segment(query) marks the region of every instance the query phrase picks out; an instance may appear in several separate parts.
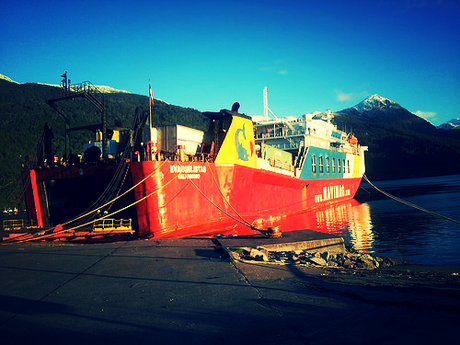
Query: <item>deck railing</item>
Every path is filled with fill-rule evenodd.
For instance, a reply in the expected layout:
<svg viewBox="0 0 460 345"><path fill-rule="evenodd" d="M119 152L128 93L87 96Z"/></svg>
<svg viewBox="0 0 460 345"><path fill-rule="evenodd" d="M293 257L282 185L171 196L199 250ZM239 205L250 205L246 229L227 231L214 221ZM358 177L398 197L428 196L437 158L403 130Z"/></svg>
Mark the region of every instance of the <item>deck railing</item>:
<svg viewBox="0 0 460 345"><path fill-rule="evenodd" d="M113 219L105 218L107 219L98 220L94 223L93 230L95 231L99 231L130 230L132 225L132 219Z"/></svg>
<svg viewBox="0 0 460 345"><path fill-rule="evenodd" d="M31 228L36 226L33 220L19 219L11 219L7 220L3 220L3 228L5 231L16 230Z"/></svg>

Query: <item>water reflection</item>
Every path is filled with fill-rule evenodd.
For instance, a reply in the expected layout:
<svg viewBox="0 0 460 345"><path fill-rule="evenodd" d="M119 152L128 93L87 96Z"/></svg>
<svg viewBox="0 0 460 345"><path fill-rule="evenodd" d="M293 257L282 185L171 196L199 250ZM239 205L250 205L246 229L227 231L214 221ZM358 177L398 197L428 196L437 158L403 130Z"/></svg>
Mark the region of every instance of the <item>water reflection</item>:
<svg viewBox="0 0 460 345"><path fill-rule="evenodd" d="M364 252L372 252L374 237L372 230L372 223L370 215L370 208L368 204L359 202L355 199L324 208L320 208L310 212L297 215L283 221L279 226L286 231L304 229L309 229L338 236L343 237L346 245L355 247L355 248Z"/></svg>
<svg viewBox="0 0 460 345"><path fill-rule="evenodd" d="M347 246L352 246L361 251L408 261L417 264L435 264L460 265L460 225L456 223L413 208L392 199L378 192L369 185L362 184L361 194L357 195L356 199L285 219L279 226L284 231L303 229L310 229L343 237ZM429 210L460 221L460 175L416 179L412 179L380 182L377 186L397 197Z"/></svg>
<svg viewBox="0 0 460 345"><path fill-rule="evenodd" d="M351 238L349 242L357 249L366 252L373 252L374 235L372 231L373 227L370 214L370 209L369 205L364 203L360 203L356 201L356 205L352 206L348 209L348 230Z"/></svg>

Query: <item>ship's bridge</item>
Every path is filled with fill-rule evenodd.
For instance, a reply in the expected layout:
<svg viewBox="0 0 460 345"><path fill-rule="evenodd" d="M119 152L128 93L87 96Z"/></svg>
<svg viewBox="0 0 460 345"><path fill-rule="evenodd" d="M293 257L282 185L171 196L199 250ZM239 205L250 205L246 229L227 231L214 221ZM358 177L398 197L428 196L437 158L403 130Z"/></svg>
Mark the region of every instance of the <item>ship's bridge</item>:
<svg viewBox="0 0 460 345"><path fill-rule="evenodd" d="M286 151L296 152L301 145L326 148L339 147L346 141L346 137L345 133L338 131L334 125L330 121L330 117L325 119L323 116L304 116L301 118L296 118L274 119L264 120L254 123L255 133L255 140L257 144L265 143Z"/></svg>

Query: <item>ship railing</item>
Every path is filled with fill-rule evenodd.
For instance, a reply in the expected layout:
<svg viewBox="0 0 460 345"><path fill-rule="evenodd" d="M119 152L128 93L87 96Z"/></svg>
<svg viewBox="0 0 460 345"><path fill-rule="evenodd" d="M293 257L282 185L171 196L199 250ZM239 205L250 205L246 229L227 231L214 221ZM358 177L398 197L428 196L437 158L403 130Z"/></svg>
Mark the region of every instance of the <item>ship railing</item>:
<svg viewBox="0 0 460 345"><path fill-rule="evenodd" d="M293 172L295 171L295 167L288 163L285 163L278 160L268 159L270 166L275 168L279 168Z"/></svg>
<svg viewBox="0 0 460 345"><path fill-rule="evenodd" d="M167 151L161 150L163 151L158 151L153 160L164 161L180 161L184 162L188 161L197 162L205 162L214 163L217 154L213 153L200 153L200 152L193 154L184 153L183 155L179 153L179 154L175 151ZM137 156L139 160L140 162L140 156Z"/></svg>
<svg viewBox="0 0 460 345"><path fill-rule="evenodd" d="M330 146L328 149L332 151L342 152L359 156L363 155L362 154L361 146L360 145L354 146L346 145L348 146Z"/></svg>
<svg viewBox="0 0 460 345"><path fill-rule="evenodd" d="M94 223L93 227L93 231L119 231L132 230L132 219L117 219L105 218L107 219L98 220Z"/></svg>
<svg viewBox="0 0 460 345"><path fill-rule="evenodd" d="M9 219L3 221L3 230L7 231L16 230L27 229L36 227L33 220L19 219Z"/></svg>
<svg viewBox="0 0 460 345"><path fill-rule="evenodd" d="M302 137L310 134L306 134L305 131L301 130L297 130L293 131L291 130L289 131L282 132L278 131L275 131L277 132L272 131L268 133L260 132L258 132L256 136L256 140L266 139L281 138L298 137Z"/></svg>
<svg viewBox="0 0 460 345"><path fill-rule="evenodd" d="M259 144L264 143L269 144L269 145L282 150L294 150L299 148L299 142L292 141L292 139L290 138L282 138L287 140L285 140L281 142L280 141L274 142L267 141L258 139L254 142L259 145Z"/></svg>
<svg viewBox="0 0 460 345"><path fill-rule="evenodd" d="M193 160L195 161L214 163L216 156L216 154L203 153L199 153L192 157L192 162Z"/></svg>
<svg viewBox="0 0 460 345"><path fill-rule="evenodd" d="M362 154L361 148L358 144L358 146L344 146L341 150L342 152L355 155L357 156L361 156Z"/></svg>

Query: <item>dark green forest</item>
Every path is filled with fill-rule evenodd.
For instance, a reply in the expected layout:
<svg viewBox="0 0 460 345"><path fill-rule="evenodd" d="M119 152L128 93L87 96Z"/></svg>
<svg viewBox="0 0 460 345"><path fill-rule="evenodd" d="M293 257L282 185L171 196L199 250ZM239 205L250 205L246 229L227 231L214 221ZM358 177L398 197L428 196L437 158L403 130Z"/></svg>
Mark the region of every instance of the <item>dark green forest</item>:
<svg viewBox="0 0 460 345"><path fill-rule="evenodd" d="M63 157L65 150L65 122L63 117L45 101L65 96L63 88L32 83L20 84L0 79L0 209L17 207L21 203L22 187L20 179L21 165L28 156L37 157L37 144L42 135L46 122L51 127L54 136L53 145L54 154ZM108 128L132 128L136 110L139 106L145 111L149 111L149 98L145 96L119 92L121 93L95 93L94 97L107 108ZM158 126L178 124L202 130L207 129L208 121L198 110L171 105L157 99L152 107L152 126ZM70 118L70 128L101 123L101 116L99 111L87 100L83 98L76 99L59 102L60 109ZM95 133L88 130L70 132L70 152L77 154L83 154L83 143L95 139Z"/></svg>
<svg viewBox="0 0 460 345"><path fill-rule="evenodd" d="M460 130L449 130L437 129L432 125L403 108L394 112L390 117L365 117L356 115L346 111L336 113L333 121L342 129L355 133L359 140L360 144L369 147L366 157L366 174L370 180L382 180L460 174Z"/></svg>

